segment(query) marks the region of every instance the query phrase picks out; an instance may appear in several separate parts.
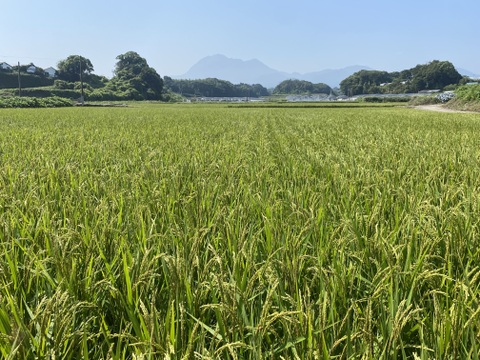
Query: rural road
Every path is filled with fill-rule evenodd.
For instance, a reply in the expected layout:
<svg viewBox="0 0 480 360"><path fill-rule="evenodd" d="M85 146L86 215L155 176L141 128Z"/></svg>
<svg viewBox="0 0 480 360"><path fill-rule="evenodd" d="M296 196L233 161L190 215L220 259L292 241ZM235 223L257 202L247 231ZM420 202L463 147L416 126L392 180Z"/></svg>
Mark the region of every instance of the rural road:
<svg viewBox="0 0 480 360"><path fill-rule="evenodd" d="M436 105L424 105L414 106L415 109L430 111L442 112L451 113L476 113L471 111L467 111L455 110L446 108L439 104L434 104Z"/></svg>

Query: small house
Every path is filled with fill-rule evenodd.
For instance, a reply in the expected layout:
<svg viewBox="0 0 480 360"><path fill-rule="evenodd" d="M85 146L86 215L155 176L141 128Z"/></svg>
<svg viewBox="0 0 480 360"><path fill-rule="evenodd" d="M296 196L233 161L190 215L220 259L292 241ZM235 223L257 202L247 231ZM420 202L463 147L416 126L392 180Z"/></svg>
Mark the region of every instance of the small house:
<svg viewBox="0 0 480 360"><path fill-rule="evenodd" d="M0 63L0 69L5 70L12 70L13 68L12 66L5 62L1 62L3 63Z"/></svg>
<svg viewBox="0 0 480 360"><path fill-rule="evenodd" d="M49 68L44 69L45 74L47 77L51 77L52 78L56 77L57 71L56 69L52 67L47 67Z"/></svg>
<svg viewBox="0 0 480 360"><path fill-rule="evenodd" d="M32 74L36 73L37 69L37 67L35 65L31 64L31 65L27 67L26 72Z"/></svg>

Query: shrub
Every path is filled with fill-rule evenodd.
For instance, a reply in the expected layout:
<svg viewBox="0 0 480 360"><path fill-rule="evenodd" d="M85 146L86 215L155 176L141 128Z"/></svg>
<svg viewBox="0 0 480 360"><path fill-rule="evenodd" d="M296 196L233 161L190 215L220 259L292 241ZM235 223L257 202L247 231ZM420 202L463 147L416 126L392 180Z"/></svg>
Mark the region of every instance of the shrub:
<svg viewBox="0 0 480 360"><path fill-rule="evenodd" d="M28 97L5 97L0 99L0 108L42 108L61 107L65 107L72 106L72 102L68 99L57 97L42 98Z"/></svg>
<svg viewBox="0 0 480 360"><path fill-rule="evenodd" d="M461 100L469 102L473 102L480 101L480 84L478 85L466 85L458 88L456 92L456 95L459 100Z"/></svg>
<svg viewBox="0 0 480 360"><path fill-rule="evenodd" d="M68 89L72 89L74 88L74 84L63 80L55 80L54 83L54 88L59 89L63 89L61 90Z"/></svg>
<svg viewBox="0 0 480 360"><path fill-rule="evenodd" d="M100 89L96 89L91 92L88 96L89 101L109 101L124 100L124 99L119 97L114 91L107 89L104 88Z"/></svg>
<svg viewBox="0 0 480 360"><path fill-rule="evenodd" d="M409 97L401 96L388 97L382 96L367 96L369 97L364 97L363 100L364 102L375 103L395 102L407 102L411 101Z"/></svg>
<svg viewBox="0 0 480 360"><path fill-rule="evenodd" d="M83 83L83 88L85 92L89 91L93 91L93 87L87 83ZM73 89L79 91L81 91L82 85L82 83L80 82L76 82L72 85L74 85Z"/></svg>
<svg viewBox="0 0 480 360"><path fill-rule="evenodd" d="M440 100L438 99L434 96L415 96L409 101L409 105L415 106L424 105L431 105L440 103Z"/></svg>

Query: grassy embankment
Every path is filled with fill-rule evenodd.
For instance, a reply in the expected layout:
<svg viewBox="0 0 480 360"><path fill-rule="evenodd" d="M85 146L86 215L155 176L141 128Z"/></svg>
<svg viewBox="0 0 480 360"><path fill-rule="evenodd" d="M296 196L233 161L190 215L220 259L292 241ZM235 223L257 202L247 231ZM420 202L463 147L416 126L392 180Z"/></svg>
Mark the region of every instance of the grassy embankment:
<svg viewBox="0 0 480 360"><path fill-rule="evenodd" d="M463 86L456 90L456 98L447 103L447 107L454 109L466 111L473 111L480 112L480 85L466 85L468 86Z"/></svg>
<svg viewBox="0 0 480 360"><path fill-rule="evenodd" d="M284 108L280 109L174 105L157 107L110 109L9 109L0 111L0 349L3 358L125 359L143 355L147 358L360 358L476 358L480 348L480 117L476 114L440 114L397 108Z"/></svg>
<svg viewBox="0 0 480 360"><path fill-rule="evenodd" d="M452 99L447 101L444 106L452 110L480 112L480 85L465 85L467 86L462 86L455 90L455 97ZM410 106L416 106L438 104L442 104L442 101L435 95L430 96L418 96L413 98L409 103Z"/></svg>

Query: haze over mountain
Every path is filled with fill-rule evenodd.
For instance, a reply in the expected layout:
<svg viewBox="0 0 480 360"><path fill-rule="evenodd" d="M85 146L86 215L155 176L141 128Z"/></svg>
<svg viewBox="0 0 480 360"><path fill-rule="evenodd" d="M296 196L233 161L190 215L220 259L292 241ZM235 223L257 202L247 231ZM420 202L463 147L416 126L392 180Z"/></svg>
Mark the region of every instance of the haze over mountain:
<svg viewBox="0 0 480 360"><path fill-rule="evenodd" d="M274 87L284 80L293 79L305 80L314 83L324 83L332 87L338 86L341 81L355 72L364 69L370 69L365 66L352 66L341 69L332 69L302 74L298 73L287 73L276 70L269 67L257 59L247 60L234 59L218 54L219 55L208 56L202 59L192 66L185 74L172 77L178 79L193 79L216 78L229 81L235 84L241 83L254 84L260 84L268 88Z"/></svg>
<svg viewBox="0 0 480 360"><path fill-rule="evenodd" d="M468 70L461 68L456 68L459 73L464 76L467 76L474 79L478 79L480 78L480 74L476 74Z"/></svg>

